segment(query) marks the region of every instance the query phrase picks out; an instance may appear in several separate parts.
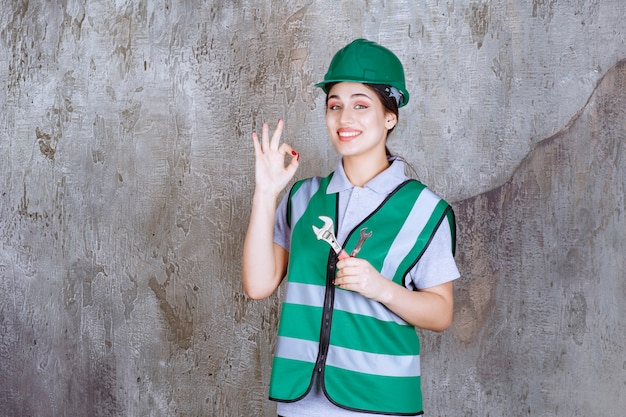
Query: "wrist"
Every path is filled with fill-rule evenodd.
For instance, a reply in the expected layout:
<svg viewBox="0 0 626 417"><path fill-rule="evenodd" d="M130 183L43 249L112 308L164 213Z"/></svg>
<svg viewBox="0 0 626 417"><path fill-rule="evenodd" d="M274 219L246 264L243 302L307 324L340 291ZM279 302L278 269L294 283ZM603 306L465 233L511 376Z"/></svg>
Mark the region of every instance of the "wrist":
<svg viewBox="0 0 626 417"><path fill-rule="evenodd" d="M394 298L394 294L396 290L400 287L392 281L391 281L383 277L383 284L381 289L376 297L375 301L379 302L387 306L387 305L391 303Z"/></svg>
<svg viewBox="0 0 626 417"><path fill-rule="evenodd" d="M275 204L279 196L280 192L274 192L270 190L262 189L256 187L253 194L252 199L252 203L259 203L266 204L268 203Z"/></svg>

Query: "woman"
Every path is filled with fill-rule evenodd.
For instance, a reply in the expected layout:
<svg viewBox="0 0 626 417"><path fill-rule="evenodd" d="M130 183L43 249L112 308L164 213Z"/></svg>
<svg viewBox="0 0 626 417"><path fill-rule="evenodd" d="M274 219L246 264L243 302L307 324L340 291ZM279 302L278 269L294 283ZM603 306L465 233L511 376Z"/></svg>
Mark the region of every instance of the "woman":
<svg viewBox="0 0 626 417"><path fill-rule="evenodd" d="M288 144L280 142L284 123L280 119L270 139L268 124L264 124L261 138L252 133L255 155L255 189L249 226L244 244L242 273L244 289L252 299L262 299L272 294L287 276L287 288L282 308L270 383L270 399L278 401L278 414L285 417L316 416L423 415L420 382L419 341L414 327L441 332L451 324L453 309L453 280L460 276L454 261L454 217L450 206L420 183L405 176L405 165L401 159L390 155L386 146L387 136L398 123L398 109L409 102L402 64L391 51L373 42L357 38L334 56L323 82L317 84L326 94L326 122L331 142L341 157L335 171L325 178L314 177L297 182L276 208L277 198L297 171L300 155ZM320 234L325 225L342 247L338 254ZM354 251L358 242L361 251Z"/></svg>

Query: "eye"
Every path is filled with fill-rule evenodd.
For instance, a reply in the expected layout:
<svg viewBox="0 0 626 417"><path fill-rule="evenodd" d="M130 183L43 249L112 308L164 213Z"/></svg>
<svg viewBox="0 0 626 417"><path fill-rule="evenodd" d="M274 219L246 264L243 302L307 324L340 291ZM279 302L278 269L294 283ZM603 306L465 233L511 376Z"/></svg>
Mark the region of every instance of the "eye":
<svg viewBox="0 0 626 417"><path fill-rule="evenodd" d="M356 103L358 104L355 104L354 108L357 109L367 109L369 106L365 104L361 103Z"/></svg>
<svg viewBox="0 0 626 417"><path fill-rule="evenodd" d="M328 103L328 110L337 110L341 109L341 106L337 103Z"/></svg>

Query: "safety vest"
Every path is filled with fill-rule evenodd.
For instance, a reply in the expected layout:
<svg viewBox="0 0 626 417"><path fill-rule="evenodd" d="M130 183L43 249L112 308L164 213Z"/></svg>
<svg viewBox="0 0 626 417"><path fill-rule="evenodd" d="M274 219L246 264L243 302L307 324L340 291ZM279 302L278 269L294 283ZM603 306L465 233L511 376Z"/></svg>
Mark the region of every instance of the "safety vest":
<svg viewBox="0 0 626 417"><path fill-rule="evenodd" d="M422 403L420 375L420 344L415 328L381 304L357 293L337 288L331 283L335 279L337 258L327 243L316 238L311 226L320 224L319 216L329 216L336 226L337 194L327 194L326 190L333 173L325 178L314 177L296 183L289 194L288 222L291 226L292 234L285 298L282 307L276 348L273 361L269 396L272 400L290 402L299 400L310 390L313 374L318 373L325 394L330 401L343 408L364 412L410 415L422 415ZM450 222L454 249L454 213L449 205L418 181L408 180L395 189L380 206L348 235L344 247L349 254L359 238L359 230L365 226L373 233L363 246L358 256L367 260L384 276L401 285L420 258L438 227L445 218Z"/></svg>

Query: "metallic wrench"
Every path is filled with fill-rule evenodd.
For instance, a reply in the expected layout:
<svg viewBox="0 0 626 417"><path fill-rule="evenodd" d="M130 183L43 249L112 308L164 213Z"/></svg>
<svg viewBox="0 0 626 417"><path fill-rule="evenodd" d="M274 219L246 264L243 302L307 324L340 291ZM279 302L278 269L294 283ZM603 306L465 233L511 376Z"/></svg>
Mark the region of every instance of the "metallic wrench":
<svg viewBox="0 0 626 417"><path fill-rule="evenodd" d="M355 247L351 253L350 256L355 258L360 251L365 241L370 237L371 237L373 232L366 232L367 228L362 228L360 231L360 236L358 241Z"/></svg>
<svg viewBox="0 0 626 417"><path fill-rule="evenodd" d="M333 249L338 256L339 260L349 257L347 253L341 246L337 241L334 233L333 220L326 216L319 216L320 220L324 221L324 225L320 228L313 226L311 226L318 240L323 240L327 242Z"/></svg>

